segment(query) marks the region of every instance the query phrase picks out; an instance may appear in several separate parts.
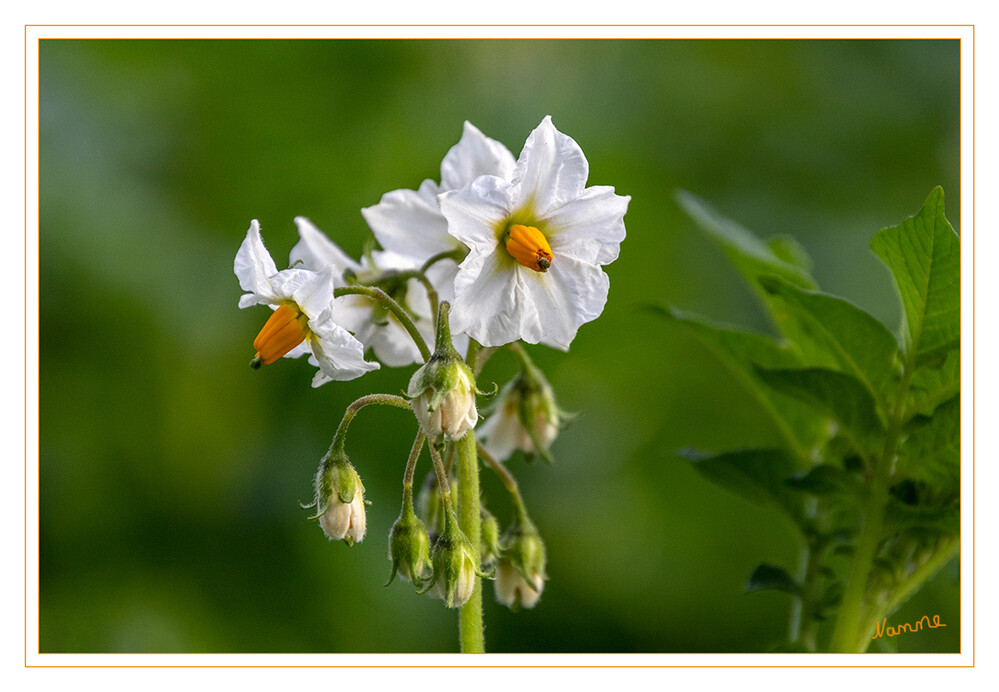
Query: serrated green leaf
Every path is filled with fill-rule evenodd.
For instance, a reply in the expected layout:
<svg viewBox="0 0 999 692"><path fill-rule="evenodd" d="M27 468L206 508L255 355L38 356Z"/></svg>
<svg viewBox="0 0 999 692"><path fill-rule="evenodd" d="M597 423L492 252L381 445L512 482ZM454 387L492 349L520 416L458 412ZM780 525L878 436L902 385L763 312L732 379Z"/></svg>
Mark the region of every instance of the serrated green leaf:
<svg viewBox="0 0 999 692"><path fill-rule="evenodd" d="M924 481L933 487L957 491L960 481L960 396L956 395L946 402L938 406L930 417L916 417L905 427L906 438L900 447L897 475Z"/></svg>
<svg viewBox="0 0 999 692"><path fill-rule="evenodd" d="M790 311L801 321L804 328L798 330L798 344L804 353L822 353L825 357L805 358L808 366L823 366L830 358L840 370L854 376L864 384L875 398L882 401L895 381L898 372L897 365L898 343L895 337L882 323L866 312L844 299L825 293L803 289L774 276L760 277L761 286L772 295L784 301Z"/></svg>
<svg viewBox="0 0 999 692"><path fill-rule="evenodd" d="M884 433L884 423L873 398L864 385L852 375L822 368L812 368L789 370L768 370L760 368L756 370L763 381L778 390L809 404L832 417L842 426L843 431L857 446L859 451L874 452L878 438Z"/></svg>
<svg viewBox="0 0 999 692"><path fill-rule="evenodd" d="M747 581L746 592L749 593L764 590L778 590L794 595L800 595L802 591L801 587L794 578L790 576L784 568L764 563L757 566Z"/></svg>
<svg viewBox="0 0 999 692"><path fill-rule="evenodd" d="M949 352L943 362L937 367L931 367L927 364L917 368L912 378L906 408L910 414L931 415L938 405L950 399L960 391L960 351L956 349Z"/></svg>
<svg viewBox="0 0 999 692"><path fill-rule="evenodd" d="M703 231L720 246L739 271L752 282L761 274L775 274L794 284L807 288L817 287L806 266L811 262L802 263L804 252L797 244L793 246L783 237L772 246L739 224L721 214L699 197L685 190L677 190L676 197L678 203Z"/></svg>
<svg viewBox="0 0 999 692"><path fill-rule="evenodd" d="M939 187L932 191L920 211L897 226L883 229L874 236L871 247L892 272L903 306L902 341L904 351L909 362L917 363L958 347L960 336L960 257L959 237L944 215L944 193Z"/></svg>
<svg viewBox="0 0 999 692"><path fill-rule="evenodd" d="M787 445L801 459L807 458L813 445L825 435L827 418L802 406L794 399L763 385L755 373L758 366L777 369L795 367L800 364L798 355L784 344L779 343L770 337L734 328L714 324L697 316L674 309L655 307L655 312L663 317L688 329L711 351L746 388L768 414Z"/></svg>
<svg viewBox="0 0 999 692"><path fill-rule="evenodd" d="M712 455L689 449L679 451L677 455L691 462L695 470L708 480L751 501L764 505L776 506L784 511L793 521L798 522L802 515L802 497L792 491L782 482L797 469L795 461L784 449L747 449L724 452Z"/></svg>

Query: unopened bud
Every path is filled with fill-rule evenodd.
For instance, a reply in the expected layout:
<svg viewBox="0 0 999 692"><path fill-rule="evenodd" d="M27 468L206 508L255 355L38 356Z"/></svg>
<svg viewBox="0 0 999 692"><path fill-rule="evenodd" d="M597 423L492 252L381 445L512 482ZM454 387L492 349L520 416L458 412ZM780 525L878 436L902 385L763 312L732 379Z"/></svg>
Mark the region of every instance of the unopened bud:
<svg viewBox="0 0 999 692"><path fill-rule="evenodd" d="M515 610L519 608L533 608L540 598L547 576L545 572L546 559L544 545L537 530L529 520L524 519L511 527L503 537L501 557L496 571L495 590L496 597L499 602Z"/></svg>
<svg viewBox="0 0 999 692"><path fill-rule="evenodd" d="M481 511L481 559L482 567L485 571L492 567L500 553L499 525L495 517L483 507Z"/></svg>
<svg viewBox="0 0 999 692"><path fill-rule="evenodd" d="M316 477L315 486L316 495L315 506L320 525L329 540L343 540L349 545L362 540L366 529L366 516L363 495L363 485L356 471L342 451L333 449L323 459Z"/></svg>
<svg viewBox="0 0 999 692"><path fill-rule="evenodd" d="M465 604L471 596L474 589L477 570L477 560L474 549L466 536L460 530L452 511L448 511L443 532L438 537L431 552L431 559L433 567L433 593L444 600L447 608L458 608Z"/></svg>
<svg viewBox="0 0 999 692"><path fill-rule="evenodd" d="M389 579L390 584L396 574L420 587L428 577L431 569L429 550L429 539L425 525L415 514L411 502L406 501L401 513L391 529L389 544L389 558L392 562L392 572Z"/></svg>
<svg viewBox="0 0 999 692"><path fill-rule="evenodd" d="M477 423L478 416L476 406L476 389L474 375L452 346L447 320L448 304L443 302L439 311L438 324L437 346L429 361L414 373L410 381L407 391L414 412L427 436L433 440L445 435L449 440L458 440Z"/></svg>
<svg viewBox="0 0 999 692"><path fill-rule="evenodd" d="M518 449L528 454L537 454L551 462L549 447L557 436L564 419L569 417L558 408L551 385L539 370L531 364L525 364L524 370L501 390L489 416L479 428L477 436L488 453L500 462L508 459L514 451Z"/></svg>

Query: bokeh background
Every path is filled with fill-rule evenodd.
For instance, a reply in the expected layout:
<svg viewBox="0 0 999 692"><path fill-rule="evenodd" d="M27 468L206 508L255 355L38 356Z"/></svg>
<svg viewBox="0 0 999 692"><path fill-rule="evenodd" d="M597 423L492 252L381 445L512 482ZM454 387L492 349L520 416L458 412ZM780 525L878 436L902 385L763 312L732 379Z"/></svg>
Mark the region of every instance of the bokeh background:
<svg viewBox="0 0 999 692"><path fill-rule="evenodd" d="M745 579L759 561L794 565L796 540L777 516L707 483L672 453L683 446L720 450L775 441L767 420L721 365L688 335L638 308L645 303L671 304L722 320L766 329L762 313L725 259L680 212L672 193L688 188L759 234L791 233L808 249L823 289L844 295L894 327L900 314L888 273L867 249L871 235L917 211L933 186L943 185L958 230L959 58L957 41L690 41L46 40L41 44L40 413L40 649L45 652L453 652L457 646L456 615L401 581L387 587L386 539L401 500L401 479L415 424L397 409L365 410L352 426L348 450L367 487L369 536L354 548L328 543L297 503L310 501L312 478L345 406L361 394L404 389L412 369L383 369L359 380L310 389L313 368L302 359L254 371L247 366L266 308L240 310L232 260L252 218L258 218L279 268L297 239L292 217L305 214L356 257L369 233L359 212L388 191L439 178L439 162L468 120L516 152L545 114L580 143L590 162L590 184L607 184L632 197L620 259L607 268L612 288L604 316L582 328L569 353L530 348L566 408L583 415L553 446L557 464L510 462L548 547L550 580L537 609L511 614L486 593L487 647L498 652L736 652L768 650L786 631L789 600L778 592L744 594ZM947 625L959 625L957 577L951 565L892 619L900 623L938 612ZM900 651L958 651L959 626L896 637ZM502 523L510 517L503 490L487 472L484 492ZM483 376L501 382L512 372L512 359L496 355Z"/></svg>

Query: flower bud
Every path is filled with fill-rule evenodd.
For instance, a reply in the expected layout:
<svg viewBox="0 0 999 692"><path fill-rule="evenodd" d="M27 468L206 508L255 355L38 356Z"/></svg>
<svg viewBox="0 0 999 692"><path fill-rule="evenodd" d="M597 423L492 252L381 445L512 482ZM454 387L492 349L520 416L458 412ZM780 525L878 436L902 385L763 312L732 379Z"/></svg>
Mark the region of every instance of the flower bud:
<svg viewBox="0 0 999 692"><path fill-rule="evenodd" d="M366 517L362 483L355 469L341 450L333 449L323 459L316 477L315 486L316 495L315 506L320 525L329 540L343 540L349 545L362 540L366 529Z"/></svg>
<svg viewBox="0 0 999 692"><path fill-rule="evenodd" d="M477 571L477 560L474 549L468 539L458 527L453 511L448 510L446 517L444 530L438 537L431 552L431 559L434 573L432 585L433 593L444 600L447 608L458 608L465 604L471 596L474 589Z"/></svg>
<svg viewBox="0 0 999 692"><path fill-rule="evenodd" d="M481 516L481 558L482 568L485 570L492 567L500 553L499 540L499 528L498 523L495 517L483 507L480 512Z"/></svg>
<svg viewBox="0 0 999 692"><path fill-rule="evenodd" d="M539 370L532 365L526 363L524 369L502 389L488 417L479 429L478 435L486 452L499 461L506 461L517 448L528 454L537 454L551 462L549 449L567 415L558 408L551 385Z"/></svg>
<svg viewBox="0 0 999 692"><path fill-rule="evenodd" d="M431 568L429 550L429 539L425 525L414 513L411 501L406 501L399 517L391 529L389 543L389 558L392 562L392 571L388 584L392 581L397 573L404 579L410 581L419 586L429 577Z"/></svg>
<svg viewBox="0 0 999 692"><path fill-rule="evenodd" d="M409 383L407 394L411 399L412 408L424 431L432 441L444 434L449 440L458 440L477 423L478 416L476 406L476 386L472 372L454 349L451 341L447 318L448 304L442 303L439 311L436 349L427 363L415 372Z"/></svg>
<svg viewBox="0 0 999 692"><path fill-rule="evenodd" d="M544 588L546 559L544 545L537 530L529 520L523 519L508 530L502 541L503 547L496 573L495 590L497 601L515 610L519 608L533 608L538 601Z"/></svg>

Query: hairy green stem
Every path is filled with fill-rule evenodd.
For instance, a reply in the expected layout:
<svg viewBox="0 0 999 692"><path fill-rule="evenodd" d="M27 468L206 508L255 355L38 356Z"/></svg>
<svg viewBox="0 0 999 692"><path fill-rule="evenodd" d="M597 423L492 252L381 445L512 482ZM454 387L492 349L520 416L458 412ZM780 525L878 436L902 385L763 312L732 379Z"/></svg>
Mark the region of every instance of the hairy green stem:
<svg viewBox="0 0 999 692"><path fill-rule="evenodd" d="M421 430L417 435L412 448L405 470L403 484L404 504L412 505L412 490L415 473L415 467L425 440L425 433Z"/></svg>
<svg viewBox="0 0 999 692"><path fill-rule="evenodd" d="M343 452L347 430L353 419L362 408L372 404L386 405L411 410L409 402L401 396L385 394L369 394L356 400L347 407L339 425L330 450L337 449Z"/></svg>
<svg viewBox="0 0 999 692"><path fill-rule="evenodd" d="M459 525L473 547L477 563L481 547L481 517L478 460L476 450L476 444L473 431L469 430L457 443L458 465L458 511ZM482 611L482 578L476 574L474 588L470 599L461 608L459 614L459 630L461 651L467 653L484 653L484 631ZM482 567L477 564L477 569Z"/></svg>

